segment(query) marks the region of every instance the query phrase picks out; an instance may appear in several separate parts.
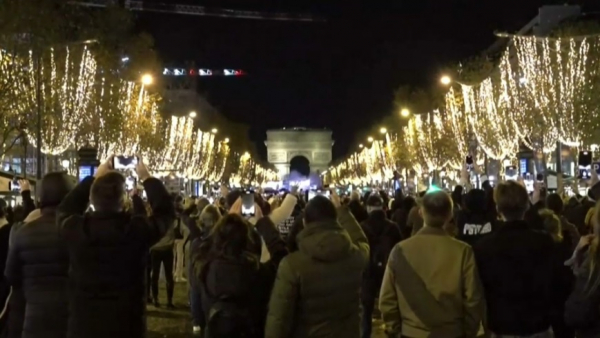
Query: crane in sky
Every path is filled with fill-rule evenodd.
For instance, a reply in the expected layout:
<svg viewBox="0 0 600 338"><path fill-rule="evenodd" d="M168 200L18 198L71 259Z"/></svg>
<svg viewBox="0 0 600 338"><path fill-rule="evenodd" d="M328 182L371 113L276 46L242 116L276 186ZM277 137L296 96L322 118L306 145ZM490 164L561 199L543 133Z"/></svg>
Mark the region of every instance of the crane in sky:
<svg viewBox="0 0 600 338"><path fill-rule="evenodd" d="M70 3L88 7L105 7L112 4L117 4L133 11L142 11L201 16L244 19L280 21L313 22L326 22L323 18L308 14L284 13L283 12L275 13L261 11L239 10L234 9L212 8L196 5L189 5L169 3L161 3L127 0L77 0Z"/></svg>

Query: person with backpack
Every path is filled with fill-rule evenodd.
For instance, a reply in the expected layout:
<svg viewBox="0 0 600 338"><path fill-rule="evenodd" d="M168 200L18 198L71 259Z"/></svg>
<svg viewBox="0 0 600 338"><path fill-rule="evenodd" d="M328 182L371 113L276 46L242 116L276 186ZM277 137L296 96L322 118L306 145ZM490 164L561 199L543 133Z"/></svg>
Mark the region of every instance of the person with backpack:
<svg viewBox="0 0 600 338"><path fill-rule="evenodd" d="M370 338L372 329L372 317L375 304L375 299L378 297L383 277L387 263L388 257L395 244L401 241L401 235L396 224L388 220L384 207L384 200L377 194L373 194L367 200L366 207L369 215L367 220L360 224L369 242L370 250L370 261L363 275L363 280L361 290L361 300L363 313L362 322L362 338Z"/></svg>
<svg viewBox="0 0 600 338"><path fill-rule="evenodd" d="M192 266L191 285L195 292L199 292L206 323L204 329L204 338L263 338L268 302L278 266L282 258L288 254L285 243L280 237L275 225L269 217L263 217L259 205L255 204L256 216L256 226L236 213L231 213L221 218L214 226L209 236L192 249ZM270 254L270 260L261 264L261 253L262 245L261 236Z"/></svg>

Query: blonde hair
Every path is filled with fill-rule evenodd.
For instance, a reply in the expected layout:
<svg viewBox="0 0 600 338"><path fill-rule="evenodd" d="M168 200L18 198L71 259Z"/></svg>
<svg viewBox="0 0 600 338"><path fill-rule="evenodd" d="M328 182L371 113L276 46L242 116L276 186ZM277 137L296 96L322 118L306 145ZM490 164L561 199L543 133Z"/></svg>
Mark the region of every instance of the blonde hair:
<svg viewBox="0 0 600 338"><path fill-rule="evenodd" d="M544 228L551 236L553 238L554 242L559 243L563 241L562 228L561 220L559 218L552 210L548 209L541 209L539 213L543 221Z"/></svg>
<svg viewBox="0 0 600 338"><path fill-rule="evenodd" d="M589 267L589 272L588 281L586 286L586 290L589 296L600 286L600 276L598 271L596 271L598 267L598 261L600 257L600 252L598 249L599 244L598 239L598 234L597 229L600 224L600 213L594 212L592 220L593 225L592 229L595 236L591 243L588 251ZM600 201L598 201L595 207L591 209L597 210L600 206Z"/></svg>

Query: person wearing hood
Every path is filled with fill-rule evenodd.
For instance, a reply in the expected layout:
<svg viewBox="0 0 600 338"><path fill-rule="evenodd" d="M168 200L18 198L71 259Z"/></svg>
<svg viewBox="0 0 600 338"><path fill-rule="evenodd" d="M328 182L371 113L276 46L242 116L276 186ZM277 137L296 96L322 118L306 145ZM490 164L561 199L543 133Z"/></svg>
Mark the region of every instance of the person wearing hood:
<svg viewBox="0 0 600 338"><path fill-rule="evenodd" d="M370 217L365 221L361 223L361 227L368 239L370 250L370 260L363 275L363 283L361 289L361 300L363 312L362 321L362 338L370 338L372 330L372 317L375 304L375 299L378 297L389 254L395 245L402 239L398 228L396 224L388 220L384 208L384 200L376 194L371 196L367 200L367 211Z"/></svg>
<svg viewBox="0 0 600 338"><path fill-rule="evenodd" d="M340 197L333 190L329 199L323 196L316 196L307 204L304 215L305 228L297 236L298 251L289 254L280 264L270 301L265 334L266 338L342 337L347 338L360 338L360 305L359 293L362 281L362 276L369 259L369 246L367 238L356 220L347 208L341 206Z"/></svg>
<svg viewBox="0 0 600 338"><path fill-rule="evenodd" d="M472 246L481 238L493 232L495 225L494 226L495 221L487 210L486 199L486 191L479 189L472 189L464 196L463 201L464 208L460 210L456 211L455 215L458 232L457 238Z"/></svg>
<svg viewBox="0 0 600 338"><path fill-rule="evenodd" d="M63 172L56 172L45 175L41 182L40 209L28 214L23 223L12 228L11 243L6 263L5 274L13 289L11 297L22 292L26 301L24 305L24 316L18 320L22 323L9 324L9 337L20 337L33 338L37 337L62 338L66 337L68 314L68 274L69 262L66 244L60 233L56 220L57 207L74 186ZM29 211L33 203L30 196L23 196L25 212ZM22 194L29 193L30 189L28 181L21 181ZM9 309L9 321L13 322L13 309ZM22 331L14 332L10 327L20 327Z"/></svg>

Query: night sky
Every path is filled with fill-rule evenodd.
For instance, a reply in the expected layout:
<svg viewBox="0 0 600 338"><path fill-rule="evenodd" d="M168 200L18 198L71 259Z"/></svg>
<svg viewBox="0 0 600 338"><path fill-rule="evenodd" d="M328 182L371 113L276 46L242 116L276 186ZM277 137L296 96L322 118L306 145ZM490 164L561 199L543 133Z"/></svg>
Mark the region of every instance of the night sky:
<svg viewBox="0 0 600 338"><path fill-rule="evenodd" d="M454 64L485 49L495 41L494 31L515 32L537 15L537 9L544 4L561 4L567 1L533 0L429 0L362 1L344 0L271 1L257 0L233 1L169 0L177 3L207 5L218 3L223 8L273 9L290 11L307 10L327 18L327 23L302 23L213 18L168 14L138 14L138 27L152 35L161 58L164 63L185 65L185 61L195 61L198 68L242 68L250 74L244 78L202 78L199 88L214 106L230 119L252 126L250 138L257 143L261 156L265 157L265 129L298 126L333 129L335 141L334 158L345 156L354 144L357 131L363 130L385 115L393 113L393 91L401 85L435 86L442 67ZM585 4L599 1L580 0Z"/></svg>

